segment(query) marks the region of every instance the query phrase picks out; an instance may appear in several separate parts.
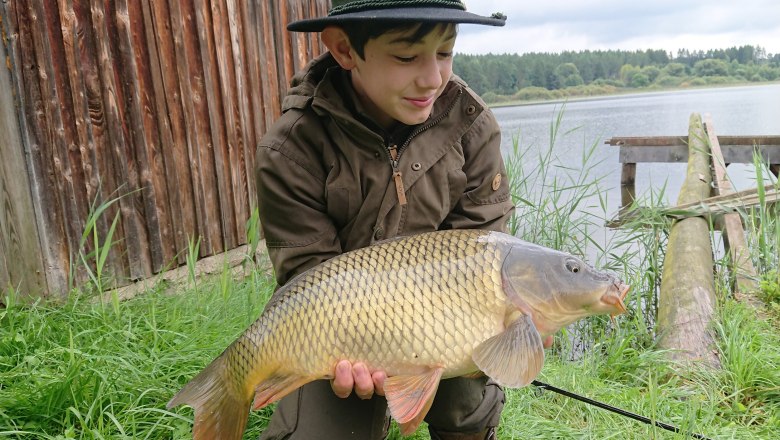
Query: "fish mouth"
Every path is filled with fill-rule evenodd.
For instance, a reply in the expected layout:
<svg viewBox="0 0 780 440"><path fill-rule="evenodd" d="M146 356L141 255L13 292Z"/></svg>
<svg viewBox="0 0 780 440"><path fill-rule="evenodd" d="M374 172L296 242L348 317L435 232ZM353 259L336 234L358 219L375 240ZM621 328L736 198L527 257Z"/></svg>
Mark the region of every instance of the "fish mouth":
<svg viewBox="0 0 780 440"><path fill-rule="evenodd" d="M630 286L620 281L616 281L601 298L601 302L618 310L610 316L614 317L619 314L625 313L627 309L623 301L629 293Z"/></svg>

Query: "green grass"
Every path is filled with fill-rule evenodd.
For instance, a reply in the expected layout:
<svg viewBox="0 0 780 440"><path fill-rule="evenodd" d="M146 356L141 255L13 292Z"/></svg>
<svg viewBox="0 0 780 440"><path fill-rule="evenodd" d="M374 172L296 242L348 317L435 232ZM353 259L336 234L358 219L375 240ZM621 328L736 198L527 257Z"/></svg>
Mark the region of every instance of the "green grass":
<svg viewBox="0 0 780 440"><path fill-rule="evenodd" d="M524 238L581 255L594 254L598 266L611 269L634 287L628 300L629 312L612 323L607 317L594 317L557 335L539 379L550 384L715 439L773 439L780 430L780 283L777 270L780 235L776 208L744 212L755 265L763 276L759 295L768 305L758 320L756 310L734 300L728 292L727 262L718 262L719 300L715 330L723 368L717 371L691 370L670 362L654 343L654 320L669 221L653 211L615 234L599 233L608 214L600 176L593 175L595 143L583 153L580 165L562 164L554 153L556 140L573 133L558 133L562 112L551 124L549 148L537 157L526 157L519 146L507 160L519 214L513 230ZM0 313L0 437L24 439L190 439L193 411L185 406L169 411L164 406L183 384L204 367L258 316L274 285L263 265L247 255L243 277L234 277L229 268L212 277L196 277L192 266L199 241L193 238L187 260L191 273L185 286L161 286L131 300L101 302L95 297L96 285L103 285L100 266L86 270L93 282L75 289L64 304L18 304L13 291L4 291ZM665 439L686 438L532 386L508 391L499 432L499 439ZM81 256L84 266L104 261L110 237L101 238L91 229L86 233L94 250ZM256 439L268 421L272 408L251 413L245 439ZM253 247L258 246L256 217L246 228ZM662 190L646 196L640 203L658 207ZM428 439L424 425L411 439ZM394 425L389 439L402 438ZM539 164L523 170L522 163Z"/></svg>

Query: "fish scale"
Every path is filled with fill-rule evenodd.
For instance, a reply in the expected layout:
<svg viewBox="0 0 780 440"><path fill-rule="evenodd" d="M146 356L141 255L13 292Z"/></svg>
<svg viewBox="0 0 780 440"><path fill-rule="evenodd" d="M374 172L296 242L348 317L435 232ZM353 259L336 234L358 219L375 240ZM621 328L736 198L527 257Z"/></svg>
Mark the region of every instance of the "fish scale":
<svg viewBox="0 0 780 440"><path fill-rule="evenodd" d="M184 403L195 407L194 439L240 439L252 398L256 408L270 404L307 382L332 377L337 361L363 362L370 371L386 371L385 391L391 414L398 420L405 435L422 422L441 378L484 372L498 382L512 386L525 386L540 372L544 356L539 328L556 330L573 321L594 313L619 313L625 310L622 299L629 288L614 278L591 269L576 257L526 242L502 233L473 230L454 230L421 234L392 240L339 255L303 273L276 292L261 316L229 347L170 400L169 407Z"/></svg>

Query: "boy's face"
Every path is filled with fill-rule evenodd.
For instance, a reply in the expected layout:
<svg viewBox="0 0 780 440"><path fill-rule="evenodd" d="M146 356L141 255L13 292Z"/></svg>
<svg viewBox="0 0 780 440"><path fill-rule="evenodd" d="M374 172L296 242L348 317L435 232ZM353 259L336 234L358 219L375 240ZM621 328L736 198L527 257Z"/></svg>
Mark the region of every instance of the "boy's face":
<svg viewBox="0 0 780 440"><path fill-rule="evenodd" d="M362 104L373 118L385 128L390 128L396 121L409 125L421 124L430 116L434 102L442 93L452 73L452 54L456 38L456 26L443 24L437 27L421 40L411 40L414 29L384 34L367 42L364 49L364 60L351 50L354 62L351 72L353 85Z"/></svg>

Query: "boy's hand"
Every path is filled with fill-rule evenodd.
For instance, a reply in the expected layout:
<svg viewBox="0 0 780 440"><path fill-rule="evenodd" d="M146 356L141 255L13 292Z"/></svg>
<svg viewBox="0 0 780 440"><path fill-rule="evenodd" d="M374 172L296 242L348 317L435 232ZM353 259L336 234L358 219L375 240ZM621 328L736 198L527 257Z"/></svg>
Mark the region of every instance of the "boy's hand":
<svg viewBox="0 0 780 440"><path fill-rule="evenodd" d="M357 363L353 365L347 360L342 360L336 366L333 380L331 381L331 385L334 392L338 397L345 398L349 396L353 390L358 397L362 399L370 399L375 393L379 395L384 395L384 382L387 374L383 371L377 371L370 373L367 367L362 363Z"/></svg>
<svg viewBox="0 0 780 440"><path fill-rule="evenodd" d="M377 371L370 373L367 367L362 363L357 363L353 365L347 360L342 360L336 365L334 378L331 382L332 389L337 396L343 398L347 397L354 391L357 396L362 399L370 399L375 393L379 395L384 395L384 382L387 377L385 371ZM553 342L553 335L548 335L543 342L544 349L552 346Z"/></svg>

